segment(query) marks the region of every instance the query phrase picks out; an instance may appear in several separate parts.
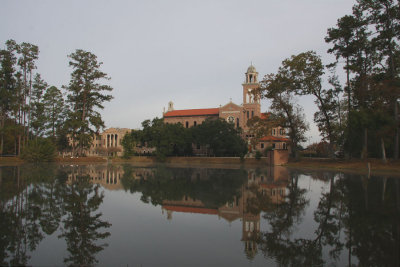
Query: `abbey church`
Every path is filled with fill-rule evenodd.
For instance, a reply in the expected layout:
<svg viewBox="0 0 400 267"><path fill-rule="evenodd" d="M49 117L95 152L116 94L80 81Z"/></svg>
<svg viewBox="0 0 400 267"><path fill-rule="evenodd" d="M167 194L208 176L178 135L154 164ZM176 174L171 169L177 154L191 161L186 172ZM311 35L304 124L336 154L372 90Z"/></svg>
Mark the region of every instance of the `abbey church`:
<svg viewBox="0 0 400 267"><path fill-rule="evenodd" d="M289 140L286 136L285 130L281 127L277 127L272 129L270 134L261 138L258 140L254 140L247 123L251 118L258 117L262 119L267 119L269 113L261 113L260 96L256 91L259 86L258 77L258 73L252 64L245 74L245 81L242 85L243 95L243 103L240 105L236 104L231 101L225 105L217 108L175 110L172 102L169 102L167 111L163 113L164 123L181 123L185 128L193 127L200 124L208 118L223 119L230 123L234 124L236 128L242 128L242 136L248 143L250 152L257 150L261 152L267 149L281 150L291 149L288 145ZM104 132L96 134L90 149L84 152L89 156L110 155L123 156L123 151L122 140L125 135L132 130L125 128L108 128ZM137 149L139 154L151 154L156 149L145 146ZM203 155L203 149L199 146L193 146L193 153L196 155ZM72 139L69 138L70 146L74 145Z"/></svg>
<svg viewBox="0 0 400 267"><path fill-rule="evenodd" d="M243 103L240 105L236 104L231 101L225 105L218 108L196 109L175 110L172 102L169 102L167 111L163 113L164 121L166 123L180 123L187 128L195 126L202 123L206 118L220 118L234 124L238 128L240 127L243 131L243 136L248 142L250 145L250 140L255 137L249 132L247 124L248 120L256 116L262 119L266 119L268 115L267 113L261 113L260 95L255 91L259 86L258 77L258 73L253 65L250 65L245 74L245 81L242 85L243 89ZM277 127L278 128L273 128L271 134L260 139L255 147L249 146L250 150L257 150L262 151L268 148L281 149L287 149L287 145L289 141L283 128Z"/></svg>

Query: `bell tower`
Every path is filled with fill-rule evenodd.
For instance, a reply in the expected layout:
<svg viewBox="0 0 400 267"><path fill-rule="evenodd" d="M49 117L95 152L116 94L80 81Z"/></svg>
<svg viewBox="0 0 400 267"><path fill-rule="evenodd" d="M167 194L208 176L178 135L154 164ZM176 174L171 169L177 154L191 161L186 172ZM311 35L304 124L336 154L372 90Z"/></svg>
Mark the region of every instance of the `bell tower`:
<svg viewBox="0 0 400 267"><path fill-rule="evenodd" d="M258 73L255 67L251 64L248 68L245 74L245 82L242 84L243 88L243 105L244 125L247 125L247 121L252 118L256 116L260 117L261 113L260 100L260 94L256 91L259 87L258 77ZM246 126L243 128L247 128Z"/></svg>

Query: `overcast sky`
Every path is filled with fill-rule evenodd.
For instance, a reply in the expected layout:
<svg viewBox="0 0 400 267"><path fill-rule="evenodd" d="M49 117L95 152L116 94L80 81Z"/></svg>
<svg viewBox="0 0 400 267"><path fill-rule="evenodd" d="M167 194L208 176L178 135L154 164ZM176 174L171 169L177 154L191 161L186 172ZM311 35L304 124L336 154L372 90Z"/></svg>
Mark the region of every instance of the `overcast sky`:
<svg viewBox="0 0 400 267"><path fill-rule="evenodd" d="M68 56L78 48L93 52L103 64L101 69L110 76L114 99L106 104L102 114L107 127L139 128L143 120L162 116L162 111L169 101L174 101L175 109L210 108L228 103L230 99L237 104L242 104L242 85L247 68L252 61L261 78L266 74L276 72L282 61L294 54L315 49L326 65L335 59L325 51L330 47L323 41L328 28L335 26L337 19L350 13L355 0L262 0L256 1L176 0L110 1L105 0L79 1L28 1L2 0L0 11L0 43L3 48L6 40L13 39L18 43L28 42L39 46L40 51L37 70L47 82L60 88L69 82L71 70L68 66ZM312 136L312 140L319 140L319 133L313 122L313 114L316 108L311 97L298 99L304 109L311 128L307 135ZM263 99L262 111L268 111L269 103Z"/></svg>

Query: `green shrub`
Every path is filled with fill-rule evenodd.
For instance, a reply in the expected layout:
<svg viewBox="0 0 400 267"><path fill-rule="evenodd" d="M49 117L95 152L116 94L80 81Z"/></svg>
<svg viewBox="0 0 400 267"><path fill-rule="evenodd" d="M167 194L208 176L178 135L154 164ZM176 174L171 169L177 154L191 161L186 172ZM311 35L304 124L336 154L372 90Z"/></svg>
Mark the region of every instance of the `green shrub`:
<svg viewBox="0 0 400 267"><path fill-rule="evenodd" d="M262 156L262 153L261 152L257 150L255 154L255 158L258 160L260 160Z"/></svg>
<svg viewBox="0 0 400 267"><path fill-rule="evenodd" d="M265 149L263 152L265 157L268 157L269 155L269 151L272 151L273 149L273 147L271 146L269 146L266 148Z"/></svg>
<svg viewBox="0 0 400 267"><path fill-rule="evenodd" d="M22 154L21 152L21 158L30 162L44 162L53 161L56 155L56 151L55 146L51 140L42 138L38 139L32 140L24 147Z"/></svg>

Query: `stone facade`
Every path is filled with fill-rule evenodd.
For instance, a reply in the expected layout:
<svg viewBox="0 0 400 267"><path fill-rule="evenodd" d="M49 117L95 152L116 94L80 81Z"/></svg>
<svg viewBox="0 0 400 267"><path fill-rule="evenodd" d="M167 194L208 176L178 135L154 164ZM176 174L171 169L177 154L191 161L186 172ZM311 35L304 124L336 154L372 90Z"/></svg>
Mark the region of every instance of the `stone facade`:
<svg viewBox="0 0 400 267"><path fill-rule="evenodd" d="M86 156L123 156L123 151L122 140L126 133L130 132L132 130L125 128L109 128L101 133L94 135L90 149L83 151ZM73 145L73 140L69 137L69 143L72 148Z"/></svg>

